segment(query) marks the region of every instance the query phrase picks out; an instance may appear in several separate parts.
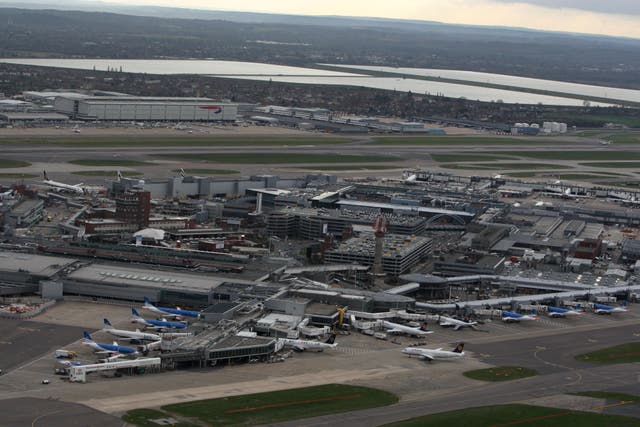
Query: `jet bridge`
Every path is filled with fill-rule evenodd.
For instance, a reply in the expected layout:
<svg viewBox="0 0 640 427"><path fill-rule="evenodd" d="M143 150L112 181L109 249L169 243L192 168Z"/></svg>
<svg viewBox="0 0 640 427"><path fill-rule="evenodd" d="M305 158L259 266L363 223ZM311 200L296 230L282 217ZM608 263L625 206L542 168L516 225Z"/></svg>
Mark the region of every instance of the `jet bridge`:
<svg viewBox="0 0 640 427"><path fill-rule="evenodd" d="M69 367L69 378L71 382L86 382L86 374L94 372L103 371L122 369L143 368L146 370L150 369L156 372L160 370L161 364L161 358L140 358L140 359L102 363L81 365L73 365Z"/></svg>

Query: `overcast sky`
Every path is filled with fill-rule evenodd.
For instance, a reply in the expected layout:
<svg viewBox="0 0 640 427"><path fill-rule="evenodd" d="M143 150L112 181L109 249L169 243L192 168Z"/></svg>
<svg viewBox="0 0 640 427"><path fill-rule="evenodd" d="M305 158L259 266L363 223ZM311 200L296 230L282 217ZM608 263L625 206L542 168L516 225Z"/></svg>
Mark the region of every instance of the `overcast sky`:
<svg viewBox="0 0 640 427"><path fill-rule="evenodd" d="M640 0L427 0L240 0L220 2L207 0L106 0L113 3L136 4L151 4L168 6L213 9L298 14L364 16L431 20L453 23L509 26L561 31L601 34L640 38Z"/></svg>

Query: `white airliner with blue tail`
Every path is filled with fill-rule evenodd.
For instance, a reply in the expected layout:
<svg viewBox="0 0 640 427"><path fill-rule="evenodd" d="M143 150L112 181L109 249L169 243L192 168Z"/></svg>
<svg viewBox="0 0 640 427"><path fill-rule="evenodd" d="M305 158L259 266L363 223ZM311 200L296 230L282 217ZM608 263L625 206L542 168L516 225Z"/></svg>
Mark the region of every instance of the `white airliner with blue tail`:
<svg viewBox="0 0 640 427"><path fill-rule="evenodd" d="M140 330L132 331L117 329L112 326L108 319L103 319L104 325L103 331L120 338L125 338L137 343L143 341L158 341L162 338L158 335L149 333L141 332Z"/></svg>
<svg viewBox="0 0 640 427"><path fill-rule="evenodd" d="M161 330L174 329L183 329L187 327L186 323L182 322L176 322L168 321L164 319L160 320L146 319L142 318L135 308L132 308L132 315L131 319L132 323L137 323L149 328Z"/></svg>
<svg viewBox="0 0 640 427"><path fill-rule="evenodd" d="M612 306L595 303L593 307L594 307L594 313L599 314L610 314L614 313L627 312L627 302L624 300L621 306Z"/></svg>
<svg viewBox="0 0 640 427"><path fill-rule="evenodd" d="M83 334L84 338L82 343L90 347L98 354L105 354L112 355L116 354L120 356L125 355L134 355L138 354L137 350L134 348L126 346L122 346L115 342L112 344L101 343L95 342L87 331L84 331Z"/></svg>
<svg viewBox="0 0 640 427"><path fill-rule="evenodd" d="M149 298L145 296L144 299L145 303L142 308L160 315L168 317L176 318L180 319L184 317L188 317L199 318L200 313L196 311L184 310L177 308L157 307L153 304Z"/></svg>
<svg viewBox="0 0 640 427"><path fill-rule="evenodd" d="M525 321L538 320L534 310L530 315L525 315L513 312L507 311L502 311L502 321L509 323L516 323L521 321Z"/></svg>
<svg viewBox="0 0 640 427"><path fill-rule="evenodd" d="M547 307L548 316L554 318L565 318L571 316L578 316L584 313L581 311L574 310L556 307L552 306Z"/></svg>

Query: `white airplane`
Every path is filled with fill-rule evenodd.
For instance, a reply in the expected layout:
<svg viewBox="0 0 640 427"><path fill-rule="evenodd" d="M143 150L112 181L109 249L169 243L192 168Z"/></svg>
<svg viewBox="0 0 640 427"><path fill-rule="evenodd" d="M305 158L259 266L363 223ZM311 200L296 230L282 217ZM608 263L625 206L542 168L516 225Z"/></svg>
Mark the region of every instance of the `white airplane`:
<svg viewBox="0 0 640 427"><path fill-rule="evenodd" d="M547 307L548 316L552 318L565 318L569 316L573 316L582 315L583 312L575 310L568 309L551 306Z"/></svg>
<svg viewBox="0 0 640 427"><path fill-rule="evenodd" d="M149 298L145 296L144 299L145 303L142 308L149 311L162 316L171 318L182 319L185 317L189 317L198 318L200 313L195 311L185 310L178 308L157 307L153 304Z"/></svg>
<svg viewBox="0 0 640 427"><path fill-rule="evenodd" d="M469 327L475 330L478 323L474 321L467 322L465 321L452 318L444 316L439 316L438 320L440 326L447 327L453 326L454 330L458 330L464 327Z"/></svg>
<svg viewBox="0 0 640 427"><path fill-rule="evenodd" d="M404 178L404 183L408 184L412 184L416 183L417 179L417 175L415 174L410 174L405 180Z"/></svg>
<svg viewBox="0 0 640 427"><path fill-rule="evenodd" d="M627 302L625 301L621 304L622 305L617 307L600 304L595 303L594 306L594 313L599 314L609 314L623 312L627 312Z"/></svg>
<svg viewBox="0 0 640 427"><path fill-rule="evenodd" d="M72 185L64 183L51 180L48 177L46 171L43 171L44 180L41 182L59 191L66 191L78 194L83 194L86 192L83 188L83 183Z"/></svg>
<svg viewBox="0 0 640 427"><path fill-rule="evenodd" d="M95 342L87 331L84 331L83 334L84 338L81 344L87 345L93 349L97 354L107 354L110 356L115 355L119 355L116 357L121 357L124 355L135 355L138 353L135 349L131 347L123 346L118 345L118 343L114 341L113 344L101 343Z"/></svg>
<svg viewBox="0 0 640 427"><path fill-rule="evenodd" d="M442 348L434 349L426 349L414 347L408 347L402 350L403 353L412 356L417 356L422 359L430 362L436 359L444 359L453 358L464 357L464 343L460 343L451 351L442 350Z"/></svg>
<svg viewBox="0 0 640 427"><path fill-rule="evenodd" d="M15 199L16 190L12 189L5 192L0 193L0 201Z"/></svg>
<svg viewBox="0 0 640 427"><path fill-rule="evenodd" d="M313 351L318 351L320 352L326 349L331 349L337 347L338 343L335 343L335 339L336 335L332 334L326 342L306 340L279 338L278 341L283 343L285 346L292 347L296 351L300 352L308 350Z"/></svg>
<svg viewBox="0 0 640 427"><path fill-rule="evenodd" d="M399 333L415 336L423 336L434 332L426 330L426 323L424 323L419 327L412 327L391 322L387 321L383 321L382 324L387 330L388 333L397 334L401 334Z"/></svg>
<svg viewBox="0 0 640 427"><path fill-rule="evenodd" d="M508 311L502 311L502 321L509 323L516 323L522 321L538 320L534 312L529 315L524 315Z"/></svg>
<svg viewBox="0 0 640 427"><path fill-rule="evenodd" d="M124 338L128 339L133 342L148 341L158 341L162 338L159 335L142 332L136 328L136 331L131 331L119 329L114 328L106 317L103 321L105 326L103 329L103 331L120 338Z"/></svg>

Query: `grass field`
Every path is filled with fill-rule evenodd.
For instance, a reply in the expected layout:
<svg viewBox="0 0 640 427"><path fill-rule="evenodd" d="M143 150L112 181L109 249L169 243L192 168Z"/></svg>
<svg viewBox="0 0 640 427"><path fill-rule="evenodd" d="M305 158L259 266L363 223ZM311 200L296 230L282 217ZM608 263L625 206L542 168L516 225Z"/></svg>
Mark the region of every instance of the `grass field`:
<svg viewBox="0 0 640 427"><path fill-rule="evenodd" d="M217 169L195 168L187 168L183 170L186 174L201 175L219 175L234 174L238 174L241 172L237 170L227 169ZM179 173L182 171L179 169L174 169L173 172Z"/></svg>
<svg viewBox="0 0 640 427"><path fill-rule="evenodd" d="M617 176L620 176L620 174L605 173L599 174L575 173L567 173L563 174L553 174L553 178L563 180L567 180L590 181ZM518 178L534 177L538 176L543 177L551 175L548 173L542 173L534 171L530 171L526 172L508 172L504 174Z"/></svg>
<svg viewBox="0 0 640 427"><path fill-rule="evenodd" d="M219 146L267 146L282 145L291 146L340 144L352 141L346 138L338 138L308 137L304 138L294 137L233 137L213 136L157 137L131 136L129 137L84 137L70 138L66 137L58 138L8 138L0 140L1 144L31 144L50 145L96 147L118 147L122 146L147 147L165 147L188 146L194 147Z"/></svg>
<svg viewBox="0 0 640 427"><path fill-rule="evenodd" d="M31 165L31 163L25 161L21 161L8 159L0 159L0 168L16 168L27 167Z"/></svg>
<svg viewBox="0 0 640 427"><path fill-rule="evenodd" d="M497 162L495 163L478 163L477 165L483 168L488 168L508 170L510 169L513 170L534 169L532 170L550 169L554 170L561 169L569 169L572 167L561 165L554 165L542 163L507 163Z"/></svg>
<svg viewBox="0 0 640 427"><path fill-rule="evenodd" d="M392 166L373 165L361 166L356 165L352 166L342 166L322 165L317 166L302 168L303 169L313 171L364 171L387 170L391 170L398 169L398 167ZM293 169L302 169L298 167L297 167L290 167Z"/></svg>
<svg viewBox="0 0 640 427"><path fill-rule="evenodd" d="M153 163L140 161L121 159L75 159L68 162L75 165L86 166L95 166L100 167L105 166L110 167L121 166L125 167L146 166L150 166L154 165Z"/></svg>
<svg viewBox="0 0 640 427"><path fill-rule="evenodd" d="M171 416L161 411L150 409L137 409L129 411L122 418L123 420L138 427L157 427L161 425L151 420L165 419ZM196 424L186 423L181 422L176 424L169 424L173 427L200 427Z"/></svg>
<svg viewBox="0 0 640 427"><path fill-rule="evenodd" d="M630 161L632 162L590 162L580 163L581 166L584 166L600 168L622 168L626 169L635 168L640 168L640 162Z"/></svg>
<svg viewBox="0 0 640 427"><path fill-rule="evenodd" d="M206 400L163 406L160 411L146 409L130 411L122 418L139 426L151 426L149 419L165 417L178 414L180 418L190 420L196 425L227 426L244 426L285 421L388 405L397 403L398 398L392 394L379 390L363 387L333 384L311 387Z"/></svg>
<svg viewBox="0 0 640 427"><path fill-rule="evenodd" d="M587 391L585 392L570 393L573 395L590 397L599 398L615 401L636 402L640 401L640 396L633 395L624 393L611 392L597 391Z"/></svg>
<svg viewBox="0 0 640 427"><path fill-rule="evenodd" d="M546 141L543 139L520 139L505 137L479 137L476 135L468 136L438 136L400 137L377 137L372 139L371 145L525 145L546 143L557 144L557 142L551 141Z"/></svg>
<svg viewBox="0 0 640 427"><path fill-rule="evenodd" d="M515 380L537 375L537 371L523 367L505 366L502 366L493 368L467 371L462 374L469 378L484 381L488 381L493 382Z"/></svg>
<svg viewBox="0 0 640 427"><path fill-rule="evenodd" d="M640 362L640 342L631 342L633 343L624 344L576 356L577 360L601 365L612 364L627 363Z"/></svg>
<svg viewBox="0 0 640 427"><path fill-rule="evenodd" d="M101 177L113 177L115 178L117 174L117 170L94 170L90 171L74 171L70 173L80 176ZM122 176L130 177L143 175L143 172L133 171L121 171Z"/></svg>
<svg viewBox="0 0 640 427"><path fill-rule="evenodd" d="M640 143L640 133L625 133L621 134L614 134L606 138L616 144L635 144Z"/></svg>
<svg viewBox="0 0 640 427"><path fill-rule="evenodd" d="M512 405L505 405L481 407L449 412L440 413L386 425L386 427L430 427L453 426L478 427L501 427L514 426L539 427L603 427L607 426L626 427L638 426L639 419L635 418L584 412L577 412L569 410L514 404Z"/></svg>
<svg viewBox="0 0 640 427"><path fill-rule="evenodd" d="M336 163L364 163L387 162L400 161L400 158L388 156L347 155L331 154L295 153L277 152L259 153L251 152L244 153L204 153L182 154L158 154L156 157L178 160L201 161L213 163L232 164L274 164L299 163L303 164Z"/></svg>
<svg viewBox="0 0 640 427"><path fill-rule="evenodd" d="M570 125L574 123L580 126L583 122L587 126L597 126L595 125L603 126L608 123L615 123L624 125L630 127L640 127L640 118L636 117L621 116L615 115L607 115L579 114L574 115L568 114L559 116L555 114L549 118L555 121L566 122Z"/></svg>
<svg viewBox="0 0 640 427"><path fill-rule="evenodd" d="M538 159L551 160L572 160L579 161L583 160L587 161L591 160L596 161L635 160L640 160L640 152L605 150L583 151L572 151L566 150L562 151L556 150L542 150L538 151L496 151L490 153L499 156L515 156Z"/></svg>
<svg viewBox="0 0 640 427"><path fill-rule="evenodd" d="M478 161L476 162L487 161L510 160L514 160L514 157L509 157L502 155L490 155L470 153L460 153L458 154L431 154L432 159L437 162L441 163L456 162L471 162Z"/></svg>
<svg viewBox="0 0 640 427"><path fill-rule="evenodd" d="M576 136L583 137L593 137L603 133L607 131L606 129L601 129L603 130L594 130L582 131L575 133Z"/></svg>
<svg viewBox="0 0 640 427"><path fill-rule="evenodd" d="M0 173L0 179L23 179L21 178L28 179L36 178L39 176L37 175L24 173L26 174L16 173Z"/></svg>

